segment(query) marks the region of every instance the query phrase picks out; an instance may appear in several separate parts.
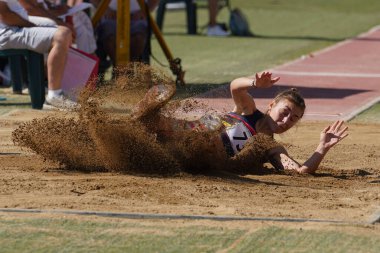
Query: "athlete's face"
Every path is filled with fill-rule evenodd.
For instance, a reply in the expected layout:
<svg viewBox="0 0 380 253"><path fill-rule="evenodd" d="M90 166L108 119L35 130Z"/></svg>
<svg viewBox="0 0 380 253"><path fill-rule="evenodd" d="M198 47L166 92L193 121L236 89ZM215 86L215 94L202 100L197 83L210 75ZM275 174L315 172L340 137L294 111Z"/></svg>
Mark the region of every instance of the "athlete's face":
<svg viewBox="0 0 380 253"><path fill-rule="evenodd" d="M269 111L268 113L270 117L271 117L273 121L273 125L271 127L273 132L278 134L286 131L292 127L302 118L303 114L303 109L300 108L293 103L286 99L282 99L277 103L272 102L270 105Z"/></svg>

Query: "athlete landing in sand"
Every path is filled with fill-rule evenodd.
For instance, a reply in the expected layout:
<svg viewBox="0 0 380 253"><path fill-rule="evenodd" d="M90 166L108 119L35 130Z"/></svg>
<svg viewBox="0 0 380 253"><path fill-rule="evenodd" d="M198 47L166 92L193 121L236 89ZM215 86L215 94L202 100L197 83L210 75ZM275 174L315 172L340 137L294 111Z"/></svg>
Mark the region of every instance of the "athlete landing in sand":
<svg viewBox="0 0 380 253"><path fill-rule="evenodd" d="M190 128L196 131L215 131L217 134L214 140L223 149L216 149L218 151L226 152L232 159L240 154L246 144L255 136L259 134L263 134L272 138L274 134L284 133L291 128L303 117L306 106L303 98L296 88L286 90L278 94L270 103L266 112L262 112L257 109L253 98L248 92L255 89L272 87L280 78L278 77L272 77L272 73L268 72L264 72L250 77L243 77L235 79L231 82L230 89L235 106L231 112L220 117L216 117L211 115L205 115L196 121L188 122L181 120L170 119L166 116L158 114L157 121L153 126L158 135L164 135L169 136L175 132ZM344 121L337 121L326 127L321 133L319 142L315 150L307 160L302 165L294 160L283 146L279 145L274 146L266 151L266 157L275 168L279 170L295 170L301 173L314 173L328 151L348 135L347 131L348 127L344 126ZM136 119L140 119L153 110L161 107L172 97L175 92L175 87L166 85L158 85L151 88L142 100L138 104L135 108L133 116Z"/></svg>

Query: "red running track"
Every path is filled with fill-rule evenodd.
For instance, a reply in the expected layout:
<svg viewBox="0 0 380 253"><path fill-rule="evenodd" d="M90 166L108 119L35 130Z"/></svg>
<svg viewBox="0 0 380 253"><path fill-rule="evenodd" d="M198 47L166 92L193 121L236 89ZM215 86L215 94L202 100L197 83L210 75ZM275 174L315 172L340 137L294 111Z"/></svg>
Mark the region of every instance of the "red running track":
<svg viewBox="0 0 380 253"><path fill-rule="evenodd" d="M352 118L359 113L380 101L380 27L375 27L369 31L354 38L344 41L308 56L271 69L275 76L280 76L281 78L278 84L269 89L257 89L252 92L258 108L265 111L272 98L280 91L292 87L298 88L305 98L307 107L304 118L311 120L335 120L339 119L348 120ZM223 111L230 111L233 107L233 103L227 86L209 92L195 99L208 105L212 108Z"/></svg>

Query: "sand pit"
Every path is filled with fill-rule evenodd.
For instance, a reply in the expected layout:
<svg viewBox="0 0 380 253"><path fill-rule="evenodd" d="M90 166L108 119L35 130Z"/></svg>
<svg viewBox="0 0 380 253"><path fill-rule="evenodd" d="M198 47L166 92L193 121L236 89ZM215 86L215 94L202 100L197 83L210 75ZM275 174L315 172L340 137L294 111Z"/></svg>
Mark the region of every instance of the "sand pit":
<svg viewBox="0 0 380 253"><path fill-rule="evenodd" d="M327 219L353 221L365 221L378 208L380 201L380 151L378 124L349 124L351 135L327 156L316 176L289 174L274 174L238 176L226 173L218 175L182 175L169 177L129 175L121 172L96 172L88 173L63 169L56 163L45 161L42 157L14 146L11 140L11 131L21 122L23 117L31 113L40 114L40 112L28 111L2 117L1 145L0 196L0 207L17 208L66 209L177 214L228 215L236 215L266 217L282 217ZM282 136L282 140L294 143L289 152L302 162L314 147L319 131L326 124L318 122L304 122L295 131Z"/></svg>
<svg viewBox="0 0 380 253"><path fill-rule="evenodd" d="M126 117L116 117L108 118L96 111L96 121L91 118L91 114L84 115L27 110L19 110L0 117L1 126L0 208L64 209L175 214L214 215L224 215L301 218L340 220L354 222L365 222L380 206L380 149L378 124L349 123L350 135L327 155L316 175L299 175L295 173L282 173L269 169L262 168L261 173L250 174L225 171L204 171L200 174L188 173L178 161L180 155L159 144L154 135L138 123L122 124ZM304 161L313 151L319 139L319 133L328 122L303 122L287 133L279 136L278 140L288 144L289 153L300 162ZM32 126L36 139L26 139L31 143L45 143L30 150L14 145L12 141L12 130ZM144 156L144 164L138 162L141 154L129 148L137 143L123 142L122 136L130 135L125 139L137 141L139 147L149 154L150 160ZM54 135L60 137L55 140L50 139L48 126L65 131L55 131ZM140 167L147 163L149 164L147 172ZM197 154L200 160L207 148ZM36 118L33 123L24 123L32 118ZM151 173L150 168L154 168L160 173Z"/></svg>

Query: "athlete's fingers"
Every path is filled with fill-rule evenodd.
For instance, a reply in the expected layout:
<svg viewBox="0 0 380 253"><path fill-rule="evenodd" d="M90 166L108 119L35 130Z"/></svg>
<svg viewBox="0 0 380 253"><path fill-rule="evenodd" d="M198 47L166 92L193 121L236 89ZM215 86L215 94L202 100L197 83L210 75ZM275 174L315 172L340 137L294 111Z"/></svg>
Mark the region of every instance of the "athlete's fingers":
<svg viewBox="0 0 380 253"><path fill-rule="evenodd" d="M331 130L334 131L335 131L338 124L339 124L339 121L340 120L336 121L331 125Z"/></svg>
<svg viewBox="0 0 380 253"><path fill-rule="evenodd" d="M280 77L276 77L275 79L274 77L271 81L272 85L273 84L279 81L280 79Z"/></svg>
<svg viewBox="0 0 380 253"><path fill-rule="evenodd" d="M340 131L336 134L340 136L345 133L348 129L347 125L346 127L340 130Z"/></svg>
<svg viewBox="0 0 380 253"><path fill-rule="evenodd" d="M337 125L336 130L339 131L339 130L343 124L345 122L343 121L339 121L339 123Z"/></svg>
<svg viewBox="0 0 380 253"><path fill-rule="evenodd" d="M342 140L350 134L346 133L340 137L339 140L340 142Z"/></svg>
<svg viewBox="0 0 380 253"><path fill-rule="evenodd" d="M326 133L327 133L327 130L328 132L331 127L331 125L328 126L321 132Z"/></svg>
<svg viewBox="0 0 380 253"><path fill-rule="evenodd" d="M340 121L336 121L332 124L331 129L333 131L335 131L336 127L339 122Z"/></svg>

